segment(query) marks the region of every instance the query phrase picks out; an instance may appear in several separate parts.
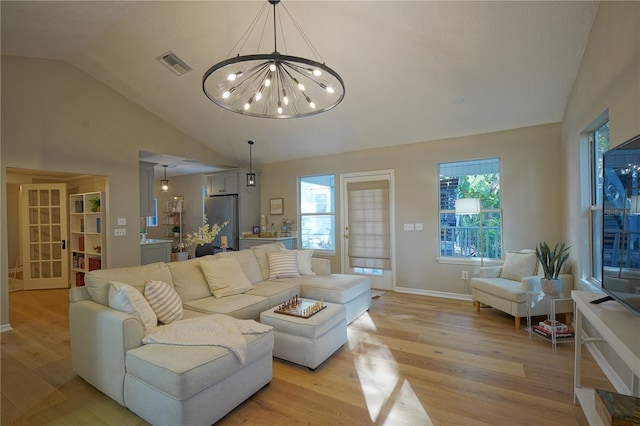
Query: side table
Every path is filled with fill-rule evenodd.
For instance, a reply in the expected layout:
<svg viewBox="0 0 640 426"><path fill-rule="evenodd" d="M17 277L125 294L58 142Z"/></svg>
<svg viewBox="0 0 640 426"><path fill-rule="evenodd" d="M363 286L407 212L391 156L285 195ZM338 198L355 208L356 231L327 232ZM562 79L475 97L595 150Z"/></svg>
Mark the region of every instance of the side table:
<svg viewBox="0 0 640 426"><path fill-rule="evenodd" d="M558 334L554 328L548 337L533 331L533 325L531 321L531 308L541 301L546 297L549 305L549 311L548 318L555 322L556 316L556 307L558 302L566 302L573 305L573 301L571 295L567 294L549 295L542 293L527 292L527 299L528 303L527 310L527 326L530 340L532 333L552 343L553 350L556 351L558 342L565 343L573 343L575 338L563 337L558 339Z"/></svg>

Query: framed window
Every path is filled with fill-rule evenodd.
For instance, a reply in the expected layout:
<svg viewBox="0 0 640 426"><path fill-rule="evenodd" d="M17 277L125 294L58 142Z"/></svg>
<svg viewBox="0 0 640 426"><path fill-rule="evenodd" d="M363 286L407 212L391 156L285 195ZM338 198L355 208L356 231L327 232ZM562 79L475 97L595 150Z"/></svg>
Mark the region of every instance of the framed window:
<svg viewBox="0 0 640 426"><path fill-rule="evenodd" d="M157 199L154 198L153 203L153 210L154 214L155 215L146 217L146 226L147 228L154 227L158 227L158 214L157 203Z"/></svg>
<svg viewBox="0 0 640 426"><path fill-rule="evenodd" d="M603 171L603 154L610 148L609 137L609 122L608 120L598 126L594 131L589 134L590 157L591 171L591 216L590 220L591 224L591 275L598 283L602 283L602 263L603 243L602 239L603 231L602 227L603 183L604 178Z"/></svg>
<svg viewBox="0 0 640 426"><path fill-rule="evenodd" d="M500 173L500 158L488 158L439 164L439 215L440 257L468 258L501 258L502 252ZM480 198L480 209L478 214L455 215L455 201L462 198Z"/></svg>
<svg viewBox="0 0 640 426"><path fill-rule="evenodd" d="M320 175L314 176L300 177L298 181L300 237L300 248L331 251L335 251L335 175Z"/></svg>

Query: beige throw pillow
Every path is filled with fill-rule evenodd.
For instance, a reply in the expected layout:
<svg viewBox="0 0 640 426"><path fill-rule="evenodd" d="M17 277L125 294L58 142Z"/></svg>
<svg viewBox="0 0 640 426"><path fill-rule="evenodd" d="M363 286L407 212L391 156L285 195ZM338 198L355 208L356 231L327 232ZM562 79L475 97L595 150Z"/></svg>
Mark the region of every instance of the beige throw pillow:
<svg viewBox="0 0 640 426"><path fill-rule="evenodd" d="M289 251L297 253L297 257L298 269L300 275L315 275L312 269L312 258L314 251L313 249L307 250L288 250L283 247L282 252L289 252Z"/></svg>
<svg viewBox="0 0 640 426"><path fill-rule="evenodd" d="M299 277L300 275L298 267L298 257L296 251L285 251L287 252L271 253L267 253L268 258L270 275L269 276L269 280L273 280L280 278Z"/></svg>
<svg viewBox="0 0 640 426"><path fill-rule="evenodd" d="M156 314L159 322L164 324L168 324L172 322L183 318L183 311L182 300L174 288L164 281L149 280L145 285L144 294L149 303Z"/></svg>
<svg viewBox="0 0 640 426"><path fill-rule="evenodd" d="M224 257L211 260L204 260L200 262L201 267L212 294L217 298L243 293L254 288L249 280L242 270L238 260L234 257Z"/></svg>
<svg viewBox="0 0 640 426"><path fill-rule="evenodd" d="M144 297L140 291L130 285L118 282L110 282L108 298L110 307L123 312L131 314L140 320L148 331L157 327L157 317L149 303Z"/></svg>
<svg viewBox="0 0 640 426"><path fill-rule="evenodd" d="M526 251L528 252L507 252L506 258L501 270L500 277L506 279L521 281L523 277L534 276L536 271L537 261L536 252Z"/></svg>

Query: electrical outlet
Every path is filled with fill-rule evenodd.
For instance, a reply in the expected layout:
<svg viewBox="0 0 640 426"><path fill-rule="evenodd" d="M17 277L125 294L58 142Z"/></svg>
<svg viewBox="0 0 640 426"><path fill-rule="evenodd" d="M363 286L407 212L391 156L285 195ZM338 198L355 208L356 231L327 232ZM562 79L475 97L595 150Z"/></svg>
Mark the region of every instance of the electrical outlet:
<svg viewBox="0 0 640 426"><path fill-rule="evenodd" d="M126 228L117 228L115 229L114 230L114 236L118 237L119 236L126 236Z"/></svg>
<svg viewBox="0 0 640 426"><path fill-rule="evenodd" d="M410 223L412 224L406 224L405 222L404 227L404 231L413 231L414 229L414 224Z"/></svg>
<svg viewBox="0 0 640 426"><path fill-rule="evenodd" d="M117 225L120 226L125 226L126 224L126 218L118 218L117 221Z"/></svg>
<svg viewBox="0 0 640 426"><path fill-rule="evenodd" d="M463 280L467 280L469 279L468 272L469 271L462 271L462 278Z"/></svg>

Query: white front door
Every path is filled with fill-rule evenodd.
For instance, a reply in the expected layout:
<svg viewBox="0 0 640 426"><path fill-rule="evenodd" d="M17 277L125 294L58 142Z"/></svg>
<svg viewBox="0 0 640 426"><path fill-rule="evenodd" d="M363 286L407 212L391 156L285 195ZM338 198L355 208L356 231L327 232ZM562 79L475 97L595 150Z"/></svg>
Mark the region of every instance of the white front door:
<svg viewBox="0 0 640 426"><path fill-rule="evenodd" d="M69 288L68 274L67 237L67 200L65 184L22 184L20 192L20 219L21 247L23 262L24 290L38 289Z"/></svg>
<svg viewBox="0 0 640 426"><path fill-rule="evenodd" d="M343 174L340 176L341 184L341 207L342 214L341 221L343 228L341 243L342 258L341 261L343 273L351 274L366 275L371 279L372 288L391 291L395 288L395 256L393 227L394 219L394 211L393 170L383 170L381 171L375 171ZM379 181L383 181L388 183L388 199L384 201L388 207L387 217L389 222L388 245L390 249L390 260L386 262L384 267L352 266L349 245L350 230L349 205L349 184L361 184ZM357 228L361 229L364 227L360 226Z"/></svg>

